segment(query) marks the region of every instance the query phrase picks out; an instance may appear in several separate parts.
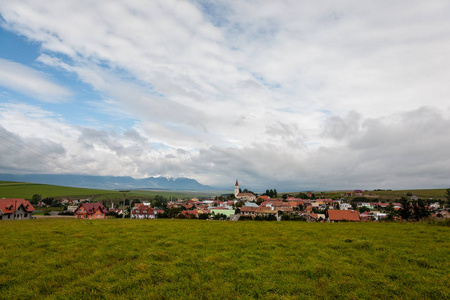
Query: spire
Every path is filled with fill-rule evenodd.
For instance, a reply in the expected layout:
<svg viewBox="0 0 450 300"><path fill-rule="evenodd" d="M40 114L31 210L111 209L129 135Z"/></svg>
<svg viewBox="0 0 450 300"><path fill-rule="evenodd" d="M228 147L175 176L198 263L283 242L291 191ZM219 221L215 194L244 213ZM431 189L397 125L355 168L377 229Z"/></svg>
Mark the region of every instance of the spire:
<svg viewBox="0 0 450 300"><path fill-rule="evenodd" d="M237 179L236 182L235 186L239 186L238 181Z"/></svg>

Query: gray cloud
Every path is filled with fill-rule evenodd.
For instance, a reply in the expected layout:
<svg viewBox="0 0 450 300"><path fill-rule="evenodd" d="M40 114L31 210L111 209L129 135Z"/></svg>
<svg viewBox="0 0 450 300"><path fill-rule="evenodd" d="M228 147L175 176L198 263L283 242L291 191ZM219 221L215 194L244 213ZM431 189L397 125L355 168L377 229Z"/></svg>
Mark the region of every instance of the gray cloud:
<svg viewBox="0 0 450 300"><path fill-rule="evenodd" d="M102 96L90 103L95 110L112 116L125 115L136 122L127 128L72 126L48 109L30 108L16 104L4 106L0 113L0 125L24 140L32 137L61 146L64 152L55 152L58 162L77 172L111 175L127 175L136 176L161 175L193 177L207 184L222 185L239 177L251 189L270 187L309 189L355 187L421 187L446 185L449 163L444 149L448 149L448 126L450 62L449 6L446 1L426 2L421 1L369 2L263 1L256 7L252 1L178 2L169 0L160 2L122 1L68 1L53 3L30 1L5 1L0 4L4 27L40 45L41 54L37 61L38 65L74 75ZM56 86L48 88L57 96L65 93ZM21 164L8 165L4 167L19 168Z"/></svg>

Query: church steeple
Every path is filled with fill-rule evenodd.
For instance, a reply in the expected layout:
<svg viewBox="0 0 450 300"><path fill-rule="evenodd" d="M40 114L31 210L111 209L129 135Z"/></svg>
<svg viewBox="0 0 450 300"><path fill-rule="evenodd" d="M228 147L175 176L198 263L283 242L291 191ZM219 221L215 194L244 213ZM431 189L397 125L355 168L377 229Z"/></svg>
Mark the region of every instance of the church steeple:
<svg viewBox="0 0 450 300"><path fill-rule="evenodd" d="M236 198L239 193L239 187L238 180L236 180L235 188L234 193L234 194Z"/></svg>

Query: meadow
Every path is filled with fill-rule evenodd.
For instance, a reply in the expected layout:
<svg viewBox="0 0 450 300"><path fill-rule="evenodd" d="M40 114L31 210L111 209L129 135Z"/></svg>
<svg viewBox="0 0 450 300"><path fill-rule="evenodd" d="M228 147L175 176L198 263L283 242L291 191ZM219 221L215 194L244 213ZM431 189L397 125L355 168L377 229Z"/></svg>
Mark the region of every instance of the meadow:
<svg viewBox="0 0 450 300"><path fill-rule="evenodd" d="M0 243L0 299L136 299L300 299L316 298L355 299L367 298L394 299L449 299L450 227L429 223L321 223L285 222L174 220L130 220L126 219L88 220L45 220L0 222L1 237Z"/></svg>
<svg viewBox="0 0 450 300"><path fill-rule="evenodd" d="M123 193L119 191L109 190L92 189L80 188L61 186L41 184L16 182L0 181L0 198L24 198L30 200L34 194L40 195L44 198L49 197L53 197L59 199L63 198L80 199L90 198L94 201L110 200L121 201L123 200ZM126 197L130 199L153 199L157 194L168 198L186 198L201 195L205 195L206 192L175 191L157 190L132 190L126 194Z"/></svg>
<svg viewBox="0 0 450 300"><path fill-rule="evenodd" d="M392 202L398 201L403 197L409 197L408 195L409 193L423 199L429 199L431 198L437 200L446 200L445 194L447 189L413 189L411 190L363 190L363 197L370 199L377 199L380 201ZM339 198L346 195L345 194L346 191L343 190L339 191L334 191L314 192L316 195L316 197L331 198Z"/></svg>

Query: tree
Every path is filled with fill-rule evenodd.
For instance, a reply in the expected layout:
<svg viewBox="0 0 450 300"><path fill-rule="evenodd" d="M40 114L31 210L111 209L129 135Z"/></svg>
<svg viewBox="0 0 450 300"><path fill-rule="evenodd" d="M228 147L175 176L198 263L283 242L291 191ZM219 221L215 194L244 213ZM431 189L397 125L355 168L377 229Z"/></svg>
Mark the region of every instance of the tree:
<svg viewBox="0 0 450 300"><path fill-rule="evenodd" d="M410 205L410 201L405 197L401 197L400 202L402 206L403 207L399 210L400 216L403 218L401 219L408 220L411 216Z"/></svg>
<svg viewBox="0 0 450 300"><path fill-rule="evenodd" d="M231 200L236 199L235 195L233 194L229 194L226 198L227 200Z"/></svg>
<svg viewBox="0 0 450 300"><path fill-rule="evenodd" d="M174 207L170 208L167 212L168 219L169 218L174 218L178 216L181 212L181 209L179 208Z"/></svg>
<svg viewBox="0 0 450 300"><path fill-rule="evenodd" d="M235 203L235 208L239 208L245 205L245 202L243 201L239 201Z"/></svg>
<svg viewBox="0 0 450 300"><path fill-rule="evenodd" d="M35 205L39 203L40 200L41 202L41 195L37 194L35 194L32 196L31 203L33 205Z"/></svg>
<svg viewBox="0 0 450 300"><path fill-rule="evenodd" d="M213 217L214 220L226 220L227 218L228 217L224 214L218 213L219 214L214 214Z"/></svg>
<svg viewBox="0 0 450 300"><path fill-rule="evenodd" d="M369 208L365 206L361 206L359 209L359 212L362 213L366 212L370 212L370 209Z"/></svg>
<svg viewBox="0 0 450 300"><path fill-rule="evenodd" d="M203 220L205 220L209 218L209 214L205 213L199 213L198 215L198 219Z"/></svg>
<svg viewBox="0 0 450 300"><path fill-rule="evenodd" d="M54 200L54 198L52 197L45 197L47 198L43 198L42 201L44 204L50 206Z"/></svg>
<svg viewBox="0 0 450 300"><path fill-rule="evenodd" d="M444 195L446 198L448 203L450 203L450 188L446 189L446 191Z"/></svg>
<svg viewBox="0 0 450 300"><path fill-rule="evenodd" d="M419 198L417 202L415 201L412 203L413 207L414 217L417 221L424 218L428 217L430 214L430 212L428 208L426 208L425 201Z"/></svg>

